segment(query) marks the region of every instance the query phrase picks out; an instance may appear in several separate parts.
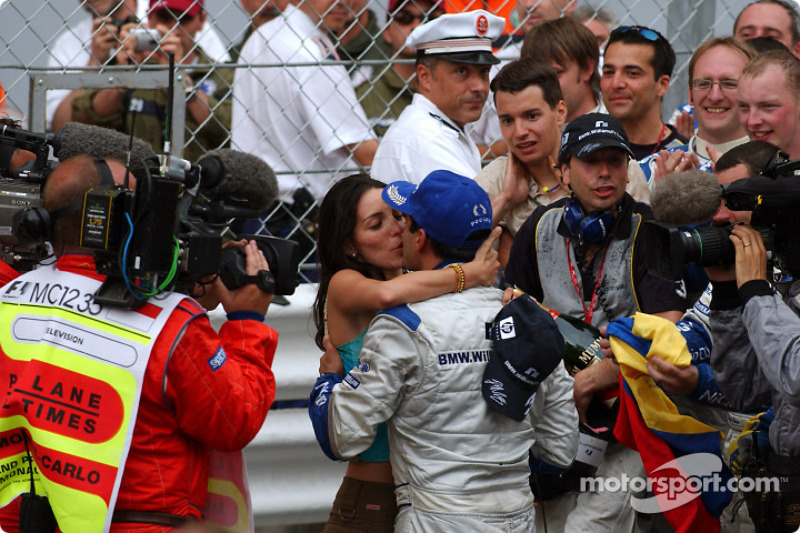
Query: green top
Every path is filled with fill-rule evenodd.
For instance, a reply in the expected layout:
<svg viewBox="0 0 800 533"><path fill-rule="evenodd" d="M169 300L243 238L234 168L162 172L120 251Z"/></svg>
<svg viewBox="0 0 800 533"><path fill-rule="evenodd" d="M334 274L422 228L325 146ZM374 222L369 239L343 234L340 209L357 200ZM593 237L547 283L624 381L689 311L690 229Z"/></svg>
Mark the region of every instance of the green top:
<svg viewBox="0 0 800 533"><path fill-rule="evenodd" d="M395 122L405 108L411 104L414 92L406 82L391 68L387 66L379 69L374 77L368 81L363 83L356 88L356 94L374 130L379 137L383 136L391 125Z"/></svg>
<svg viewBox="0 0 800 533"><path fill-rule="evenodd" d="M336 50L341 60L386 60L392 57L392 50L382 35L382 28L379 24L376 15L371 9L368 13L368 19L366 24L356 36L344 45L337 44ZM338 36L329 33L332 42L338 43Z"/></svg>
<svg viewBox="0 0 800 533"><path fill-rule="evenodd" d="M133 126L133 135L149 143L156 155L163 152L164 137L163 133L167 106L167 88L160 89L128 89L122 104L116 112L107 117L99 117L92 109L92 101L100 89L88 90L72 101L72 120L78 122L110 128L129 135ZM227 146L229 142L229 132L231 127L233 68L197 68L189 71L195 90L202 90L208 97L211 114L202 125L198 125L187 111L183 158L194 162L208 151ZM204 65L213 63L203 51L197 48L197 64ZM132 109L137 111L134 124ZM182 90L180 85L176 83L176 90Z"/></svg>

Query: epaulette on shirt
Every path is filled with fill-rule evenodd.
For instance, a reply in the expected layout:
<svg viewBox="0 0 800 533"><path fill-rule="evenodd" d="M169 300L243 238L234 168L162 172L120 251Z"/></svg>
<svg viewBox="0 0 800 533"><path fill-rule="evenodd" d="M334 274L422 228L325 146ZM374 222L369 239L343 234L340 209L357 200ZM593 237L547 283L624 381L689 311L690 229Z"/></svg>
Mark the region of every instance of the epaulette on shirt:
<svg viewBox="0 0 800 533"><path fill-rule="evenodd" d="M421 323L420 317L406 305L401 305L380 312L379 314L388 315L394 317L406 326L410 331L416 331L419 327Z"/></svg>
<svg viewBox="0 0 800 533"><path fill-rule="evenodd" d="M463 133L463 132L445 120L440 116L429 111L429 115L433 118L439 121L446 127L458 133Z"/></svg>

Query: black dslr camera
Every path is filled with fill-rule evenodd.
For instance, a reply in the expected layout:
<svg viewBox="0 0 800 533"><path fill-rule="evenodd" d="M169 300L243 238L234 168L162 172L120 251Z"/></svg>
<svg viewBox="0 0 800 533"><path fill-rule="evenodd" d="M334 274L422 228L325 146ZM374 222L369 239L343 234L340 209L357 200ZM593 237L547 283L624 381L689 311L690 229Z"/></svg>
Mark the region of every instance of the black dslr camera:
<svg viewBox="0 0 800 533"><path fill-rule="evenodd" d="M790 161L786 153L778 152L762 174L721 186L721 197L730 211L752 211L751 226L760 232L768 252L768 258L772 266L795 277L800 276L800 185L800 160ZM735 260L735 249L729 238L732 227L700 227L692 229L680 229L668 224L650 221L644 226L648 269L655 275L668 280L680 280L686 264L693 263L701 267L732 265Z"/></svg>

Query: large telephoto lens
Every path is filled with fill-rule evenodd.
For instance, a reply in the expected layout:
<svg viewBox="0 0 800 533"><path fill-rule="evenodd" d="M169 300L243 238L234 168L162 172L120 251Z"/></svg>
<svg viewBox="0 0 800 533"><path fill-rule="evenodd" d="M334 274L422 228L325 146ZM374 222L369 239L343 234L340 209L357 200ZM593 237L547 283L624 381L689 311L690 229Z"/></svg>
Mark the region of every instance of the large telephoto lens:
<svg viewBox="0 0 800 533"><path fill-rule="evenodd" d="M735 259L735 249L729 238L731 234L731 227L722 228L714 227L703 227L689 230L682 230L678 232L684 256L684 261L694 263L700 266L711 266L732 264Z"/></svg>
<svg viewBox="0 0 800 533"><path fill-rule="evenodd" d="M685 264L692 263L702 267L733 264L735 257L735 249L729 239L731 228L706 227L689 229L680 229L665 223L650 221L644 225L647 263L649 271L658 277L675 281L683 279Z"/></svg>

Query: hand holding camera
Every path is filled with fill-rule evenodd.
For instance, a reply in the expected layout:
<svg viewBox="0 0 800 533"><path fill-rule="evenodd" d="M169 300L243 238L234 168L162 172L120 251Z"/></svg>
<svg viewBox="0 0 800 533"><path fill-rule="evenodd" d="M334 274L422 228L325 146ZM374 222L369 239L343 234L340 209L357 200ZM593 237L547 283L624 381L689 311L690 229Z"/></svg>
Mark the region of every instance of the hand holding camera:
<svg viewBox="0 0 800 533"><path fill-rule="evenodd" d="M745 282L756 280L767 280L767 252L761 235L757 230L745 225L738 225L733 227L730 238L736 250L735 268L737 285L740 289Z"/></svg>
<svg viewBox="0 0 800 533"><path fill-rule="evenodd" d="M120 32L120 38L123 45L117 56L118 63L127 65L134 64L140 64L152 57L160 64L169 65L169 52L173 53L177 64L182 61L188 51L184 49L183 44L176 31L170 31L169 27L162 24L158 24L153 28L124 25Z"/></svg>
<svg viewBox="0 0 800 533"><path fill-rule="evenodd" d="M210 287L211 291L215 294L227 313L240 310L245 311L255 311L265 315L270 304L274 298L274 294L266 292L254 283L249 283L234 290L228 289L221 279L217 278ZM269 272L269 265L263 253L259 248L255 241L252 240L244 244L243 248L246 259L246 273L250 276L258 276L261 271Z"/></svg>
<svg viewBox="0 0 800 533"><path fill-rule="evenodd" d="M88 66L99 66L105 64L110 58L112 49L118 47L120 43L120 33L121 25L116 23L113 19L108 18L104 19L98 18L94 18L92 28L92 37L90 55Z"/></svg>

